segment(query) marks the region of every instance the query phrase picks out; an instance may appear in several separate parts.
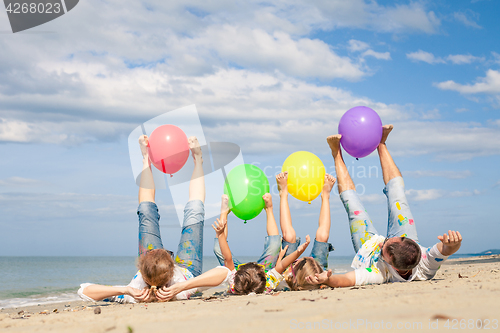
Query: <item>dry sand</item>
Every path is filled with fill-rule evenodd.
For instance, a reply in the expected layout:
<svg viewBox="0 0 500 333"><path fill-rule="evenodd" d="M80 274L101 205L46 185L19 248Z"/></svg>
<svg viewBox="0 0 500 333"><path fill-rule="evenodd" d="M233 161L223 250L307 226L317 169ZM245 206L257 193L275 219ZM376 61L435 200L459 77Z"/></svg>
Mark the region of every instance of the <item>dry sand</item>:
<svg viewBox="0 0 500 333"><path fill-rule="evenodd" d="M210 292L205 292L203 298L186 301L129 305L125 304L74 302L4 310L0 310L0 332L7 332L149 332L234 332L318 330L395 331L411 330L416 331L470 331L481 326L500 333L500 255L463 259L447 260L433 280L359 287L296 292L283 292L272 295L210 297Z"/></svg>

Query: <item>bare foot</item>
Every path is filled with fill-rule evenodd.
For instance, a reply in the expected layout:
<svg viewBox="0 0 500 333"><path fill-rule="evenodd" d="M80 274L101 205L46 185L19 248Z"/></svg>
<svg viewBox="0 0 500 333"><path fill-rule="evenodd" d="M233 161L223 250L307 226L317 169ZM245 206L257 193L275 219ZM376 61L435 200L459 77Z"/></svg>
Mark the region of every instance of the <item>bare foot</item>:
<svg viewBox="0 0 500 333"><path fill-rule="evenodd" d="M383 132L382 137L380 142L381 144L385 144L387 138L389 134L392 130L393 129L393 125L391 124L387 125L384 125L383 128Z"/></svg>
<svg viewBox="0 0 500 333"><path fill-rule="evenodd" d="M327 138L327 143L328 143L330 147L332 152L332 156L337 156L340 151L340 140L342 136L343 135L337 134L336 135L332 135L328 137Z"/></svg>
<svg viewBox="0 0 500 333"><path fill-rule="evenodd" d="M287 185L288 173L289 172L283 172L279 174L276 177L278 188L280 195L283 193L288 193Z"/></svg>
<svg viewBox="0 0 500 333"><path fill-rule="evenodd" d="M192 136L188 138L188 141L189 147L192 153L193 158L195 161L199 160L202 162L203 162L202 155L202 151L199 143L196 137L194 136Z"/></svg>
<svg viewBox="0 0 500 333"><path fill-rule="evenodd" d="M221 220L223 217L227 217L230 211L228 203L229 199L227 195L223 194L221 198Z"/></svg>
<svg viewBox="0 0 500 333"><path fill-rule="evenodd" d="M266 193L263 195L263 199L265 202L265 209L271 209L273 208L272 199L272 195L271 197L270 193Z"/></svg>
<svg viewBox="0 0 500 333"><path fill-rule="evenodd" d="M324 185L322 191L322 195L329 195L336 181L336 178L328 174L325 174Z"/></svg>
<svg viewBox="0 0 500 333"><path fill-rule="evenodd" d="M146 135L141 135L138 140L143 158L144 159L148 160L149 158L148 148L147 147L149 142L148 140L148 136Z"/></svg>

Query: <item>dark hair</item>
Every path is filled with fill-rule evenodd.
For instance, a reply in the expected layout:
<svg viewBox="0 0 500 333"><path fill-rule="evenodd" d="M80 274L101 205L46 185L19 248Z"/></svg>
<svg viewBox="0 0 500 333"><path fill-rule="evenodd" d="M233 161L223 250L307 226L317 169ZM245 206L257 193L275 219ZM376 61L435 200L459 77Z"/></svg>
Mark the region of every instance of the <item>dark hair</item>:
<svg viewBox="0 0 500 333"><path fill-rule="evenodd" d="M321 288L321 285L309 284L306 279L307 276L312 275L323 273L323 269L317 261L310 257L304 257L297 262L294 267L290 267L290 274L287 274L284 278L291 290L297 291L298 290L308 290L317 289ZM293 276L292 269L295 274L295 277Z"/></svg>
<svg viewBox="0 0 500 333"><path fill-rule="evenodd" d="M409 238L405 237L401 237L401 242L392 242L386 245L385 249L388 256L391 260L390 264L394 267L399 270L410 270L417 266L420 260L421 256L421 251L420 247L416 242Z"/></svg>
<svg viewBox="0 0 500 333"><path fill-rule="evenodd" d="M256 263L252 262L241 266L235 274L234 279L234 293L238 295L245 295L253 292L256 293L262 293L265 291L266 283L266 275L263 267Z"/></svg>
<svg viewBox="0 0 500 333"><path fill-rule="evenodd" d="M155 290L164 286L172 279L174 272L174 263L171 255L167 250L161 249L155 249L146 252L146 253L139 257L138 263L138 267L143 277L144 281L148 284L151 289L151 295L147 302L156 301Z"/></svg>

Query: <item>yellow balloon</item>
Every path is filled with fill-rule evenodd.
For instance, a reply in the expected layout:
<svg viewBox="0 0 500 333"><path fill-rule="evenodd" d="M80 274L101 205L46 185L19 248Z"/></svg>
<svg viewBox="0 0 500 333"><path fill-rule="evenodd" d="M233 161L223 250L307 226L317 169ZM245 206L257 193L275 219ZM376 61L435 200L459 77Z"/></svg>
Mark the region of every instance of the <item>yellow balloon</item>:
<svg viewBox="0 0 500 333"><path fill-rule="evenodd" d="M309 202L314 199L320 194L324 184L324 179L326 171L322 162L315 154L305 151L298 151L287 157L282 167L282 172L288 172L288 192L294 197L300 200Z"/></svg>

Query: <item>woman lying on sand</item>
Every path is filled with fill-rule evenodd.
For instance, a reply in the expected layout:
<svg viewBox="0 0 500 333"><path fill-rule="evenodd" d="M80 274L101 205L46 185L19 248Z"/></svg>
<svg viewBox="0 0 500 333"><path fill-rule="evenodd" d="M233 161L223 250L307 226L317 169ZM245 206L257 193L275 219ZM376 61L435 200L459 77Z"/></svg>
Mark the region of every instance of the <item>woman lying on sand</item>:
<svg viewBox="0 0 500 333"><path fill-rule="evenodd" d="M195 166L189 186L189 200L184 209L184 219L177 254L174 262L173 253L163 248L159 227L160 216L155 201L155 187L147 148L148 142L148 137L144 135L138 139L143 157L143 170L141 174L139 193L139 206L137 212L139 219L139 256L138 265L139 271L127 286L108 286L86 283L82 284L78 292L79 296L83 299L89 301L107 300L124 303L149 302L156 300L160 288L192 279L200 275L202 270L205 187L203 168L202 152L196 137L190 137L188 140ZM188 289L176 295L176 299L188 299L197 289Z"/></svg>

